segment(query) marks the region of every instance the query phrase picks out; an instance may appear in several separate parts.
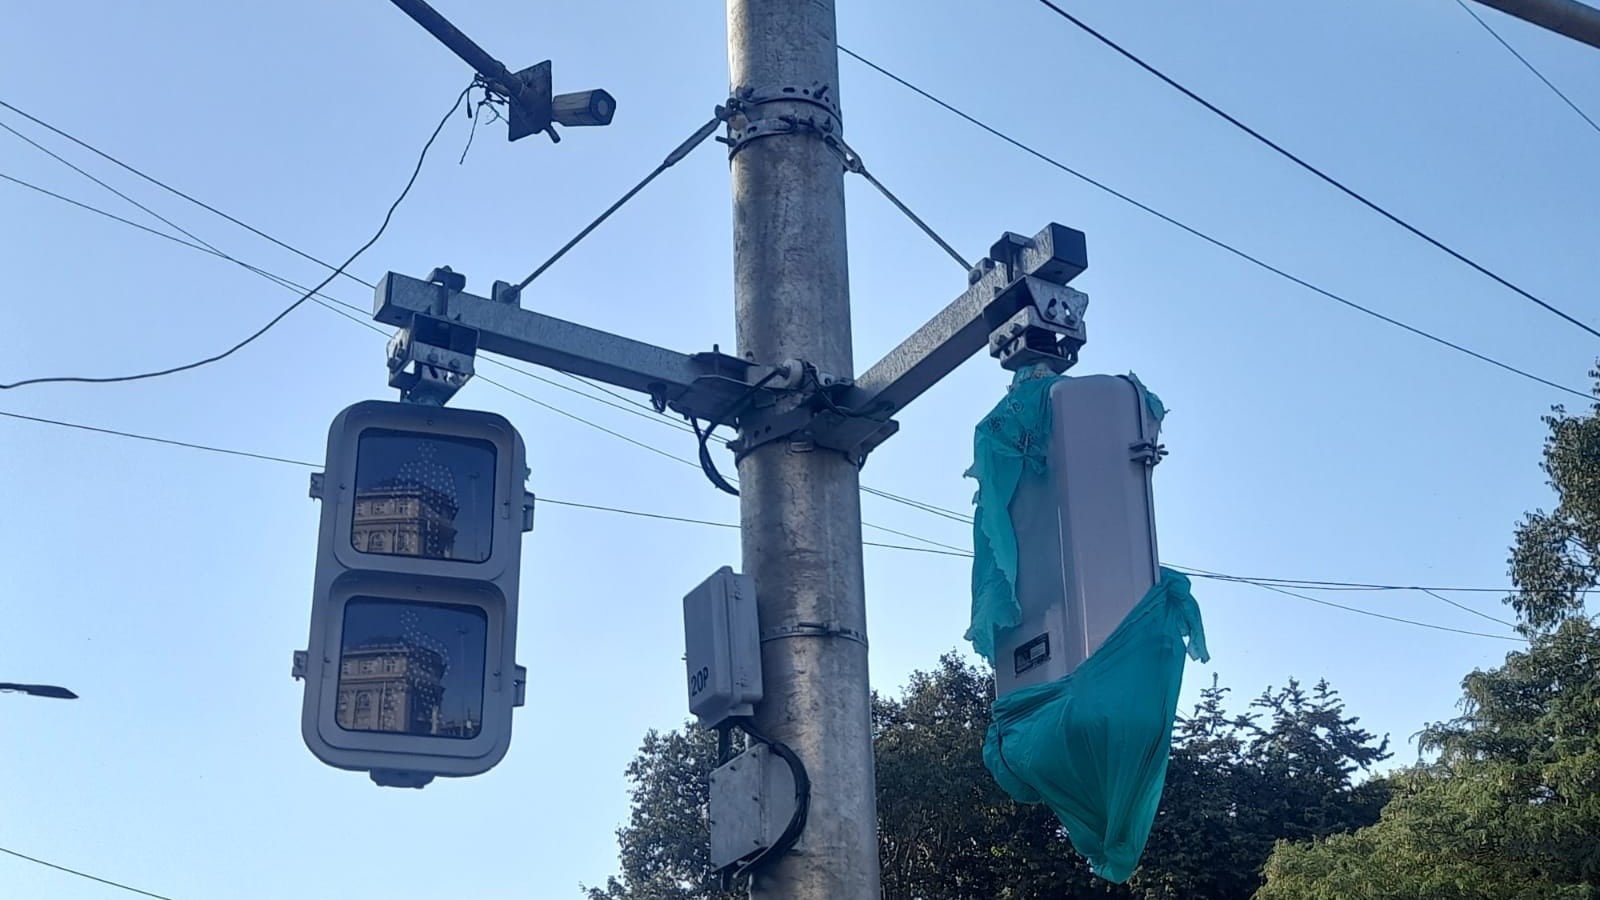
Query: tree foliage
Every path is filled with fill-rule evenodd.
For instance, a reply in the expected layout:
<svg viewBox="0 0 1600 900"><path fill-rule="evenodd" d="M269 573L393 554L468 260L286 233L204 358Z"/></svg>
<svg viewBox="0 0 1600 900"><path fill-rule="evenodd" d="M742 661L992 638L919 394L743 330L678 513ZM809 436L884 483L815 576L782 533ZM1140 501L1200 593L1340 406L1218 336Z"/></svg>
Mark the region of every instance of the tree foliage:
<svg viewBox="0 0 1600 900"><path fill-rule="evenodd" d="M1559 501L1550 513L1536 508L1517 525L1509 563L1513 585L1520 590L1511 600L1526 632L1548 631L1566 619L1583 615L1585 590L1595 586L1600 575L1600 471L1600 416L1593 407L1586 415L1570 415L1559 405L1543 420L1547 427L1541 466ZM1589 374L1600 382L1600 370Z"/></svg>
<svg viewBox="0 0 1600 900"><path fill-rule="evenodd" d="M1552 512L1534 511L1517 526L1509 564L1517 594L1508 599L1530 644L1527 650L1510 653L1502 666L1465 677L1460 716L1424 729L1421 747L1437 757L1396 776L1396 794L1374 826L1319 842L1278 845L1270 859L1260 900L1571 900L1600 897L1600 631L1584 613L1584 591L1596 585L1600 543L1600 419L1594 412L1575 418L1558 409L1548 418L1543 466L1560 501Z"/></svg>
<svg viewBox="0 0 1600 900"><path fill-rule="evenodd" d="M1359 773L1387 756L1387 742L1359 728L1334 690L1323 682L1306 691L1297 681L1259 696L1241 716L1226 712L1227 689L1212 683L1191 715L1179 718L1162 806L1140 870L1126 886L1094 878L1047 807L1015 804L1000 790L982 763L982 750L994 687L990 675L951 653L930 671L914 673L899 698L874 697L873 713L883 894L886 900L1029 900L1108 897L1147 900L1245 900L1254 892L1275 839L1323 837L1373 823L1387 796L1384 782L1355 783ZM621 875L587 894L591 900L722 900L739 894L722 894L708 868L708 774L715 761L715 738L689 728L682 732L650 733L628 771L633 799L629 823L619 831Z"/></svg>

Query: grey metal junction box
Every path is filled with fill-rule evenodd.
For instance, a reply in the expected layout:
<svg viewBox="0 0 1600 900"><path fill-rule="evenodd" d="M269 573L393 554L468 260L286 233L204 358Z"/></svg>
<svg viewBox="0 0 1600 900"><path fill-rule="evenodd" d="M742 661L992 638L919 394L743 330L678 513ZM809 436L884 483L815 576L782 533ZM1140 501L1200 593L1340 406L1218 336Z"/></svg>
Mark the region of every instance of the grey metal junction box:
<svg viewBox="0 0 1600 900"><path fill-rule="evenodd" d="M714 728L734 717L750 716L762 696L761 643L753 579L723 566L683 598L683 602L689 708L702 727Z"/></svg>
<svg viewBox="0 0 1600 900"><path fill-rule="evenodd" d="M788 765L764 744L757 743L711 773L709 799L711 846L710 860L714 869L722 870L746 861L776 844L795 815L798 803L794 774Z"/></svg>

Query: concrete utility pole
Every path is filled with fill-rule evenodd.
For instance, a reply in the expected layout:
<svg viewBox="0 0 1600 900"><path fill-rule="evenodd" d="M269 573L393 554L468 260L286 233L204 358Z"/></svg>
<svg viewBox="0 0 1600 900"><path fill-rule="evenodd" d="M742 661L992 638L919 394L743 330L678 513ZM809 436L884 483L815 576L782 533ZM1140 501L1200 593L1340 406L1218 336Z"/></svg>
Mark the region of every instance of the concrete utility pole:
<svg viewBox="0 0 1600 900"><path fill-rule="evenodd" d="M755 717L768 736L793 748L803 760L811 780L810 816L797 848L752 879L751 896L805 900L876 900L880 895L858 471L840 453L820 451L801 439L758 446L740 461L743 570L754 578L763 636L762 665L766 694ZM799 358L834 376L853 375L843 175L840 157L822 140L826 128L842 129L837 113L838 69L833 0L727 0L730 78L734 97L747 98L745 124L760 129L787 116L816 121L820 128L781 129L738 146L731 161L738 349L742 357L763 363Z"/></svg>
<svg viewBox="0 0 1600 900"><path fill-rule="evenodd" d="M465 275L438 266L423 280L390 271L375 289L373 318L400 329L389 348L389 383L409 399L443 405L471 377L477 352L502 355L647 394L654 409L689 418L700 439L701 465L718 488L734 490L716 471L699 424L738 427L733 449L740 473L743 574L724 566L684 598L687 688L691 709L706 728L743 730L753 743L743 754L720 762L710 780L711 862L725 880L749 876L751 897L793 900L878 900L880 893L858 470L869 454L900 428L893 416L982 349L1008 371L1043 364L1060 373L1073 365L1086 339L1083 318L1088 296L1066 286L1088 266L1084 234L1053 222L1031 237L1007 231L967 273L960 294L858 377L853 375L843 180L849 170L888 194L841 136L834 0L727 0L731 91L727 104L567 247L727 122L733 198L737 356L718 351L685 354L520 307L520 292L545 266L518 284L496 280L487 297L465 292ZM394 0L476 66L501 72L437 21L421 0ZM533 68L543 98L549 80Z"/></svg>
<svg viewBox="0 0 1600 900"><path fill-rule="evenodd" d="M1574 0L1476 0L1481 4L1591 46L1600 48L1600 10Z"/></svg>

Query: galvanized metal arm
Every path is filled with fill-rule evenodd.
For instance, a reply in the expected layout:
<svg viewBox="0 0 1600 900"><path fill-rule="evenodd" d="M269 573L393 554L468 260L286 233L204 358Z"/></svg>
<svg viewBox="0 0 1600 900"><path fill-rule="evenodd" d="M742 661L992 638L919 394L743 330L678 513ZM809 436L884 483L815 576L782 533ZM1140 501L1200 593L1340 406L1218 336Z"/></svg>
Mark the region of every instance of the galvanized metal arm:
<svg viewBox="0 0 1600 900"><path fill-rule="evenodd" d="M410 401L443 404L472 376L475 352L486 351L650 395L654 407L715 424L737 424L741 435L729 445L739 457L769 442L782 440L841 452L858 465L899 427L892 417L984 346L1008 370L1043 362L1059 372L1073 365L1086 338L1083 317L1089 297L1065 285L1087 267L1084 234L1053 223L1031 239L1007 232L971 274L967 290L857 379L820 372L804 360L751 361L717 351L683 354L519 307L519 292L498 281L489 299L465 293L465 277L444 266L422 280L389 272L376 288L374 319L401 329L389 346L390 383Z"/></svg>
<svg viewBox="0 0 1600 900"><path fill-rule="evenodd" d="M753 363L719 352L684 354L518 307L516 300L502 301L465 293L465 277L442 267L423 280L391 272L376 287L374 320L403 329L390 345L390 384L406 393L406 399L443 403L472 376L472 355L482 350L648 394L658 410L672 409L690 417L706 418L736 401L747 388L752 369L758 379L763 373ZM497 288L496 296L516 297L516 292Z"/></svg>
<svg viewBox="0 0 1600 900"><path fill-rule="evenodd" d="M754 411L740 420L741 436L732 446L736 453L746 453L765 442L803 434L820 446L840 451L860 465L874 448L896 432L899 425L890 418L984 347L1009 370L1042 361L1060 373L1073 365L1086 338L1083 320L1089 297L1065 285L1087 267L1085 239L1083 233L1053 223L1031 239L1007 232L970 274L968 289L858 378L817 387L815 398L785 412Z"/></svg>

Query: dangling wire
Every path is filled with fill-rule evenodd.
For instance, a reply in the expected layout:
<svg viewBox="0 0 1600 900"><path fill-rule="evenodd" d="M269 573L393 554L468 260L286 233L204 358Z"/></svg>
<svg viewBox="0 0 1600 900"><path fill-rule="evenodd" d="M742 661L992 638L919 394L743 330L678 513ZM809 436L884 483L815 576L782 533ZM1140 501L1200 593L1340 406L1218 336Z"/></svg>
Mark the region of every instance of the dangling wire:
<svg viewBox="0 0 1600 900"><path fill-rule="evenodd" d="M474 82L472 86L484 90L484 96L475 104L478 115L474 115L474 105L469 102L466 108L466 116L473 121L469 136L457 165L463 165L472 145L483 110L487 107L493 118L490 124L494 124L503 120L496 105L506 102L491 91L480 75Z"/></svg>
<svg viewBox="0 0 1600 900"><path fill-rule="evenodd" d="M709 423L707 429L702 429L698 419L691 417L687 418L698 440L698 456L700 465L704 474L719 490L734 496L739 496L740 492L718 470L710 454L708 443L716 424Z"/></svg>
<svg viewBox="0 0 1600 900"><path fill-rule="evenodd" d="M775 379L788 376L788 369L778 366L748 387L741 396L726 406L712 419L708 420L703 430L696 418L686 416L697 438L699 463L705 475L719 489L734 496L739 496L740 492L718 470L710 454L709 441L717 427L727 423L728 418L736 413L741 414L753 397Z"/></svg>
<svg viewBox="0 0 1600 900"><path fill-rule="evenodd" d="M771 846L763 850L734 873L734 878L748 873L768 860L785 854L796 844L806 825L809 810L810 790L810 781L802 760L788 745L770 739L757 729L752 719L743 717L736 720L737 725L750 739L765 745L776 756L784 761L789 767L793 778L795 794L795 808L784 830Z"/></svg>

